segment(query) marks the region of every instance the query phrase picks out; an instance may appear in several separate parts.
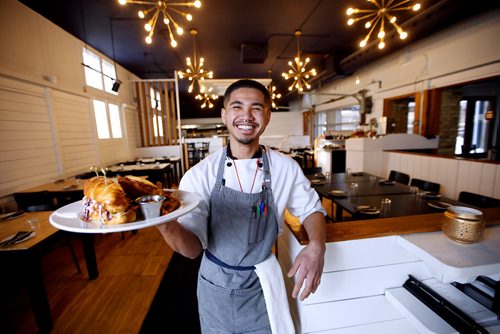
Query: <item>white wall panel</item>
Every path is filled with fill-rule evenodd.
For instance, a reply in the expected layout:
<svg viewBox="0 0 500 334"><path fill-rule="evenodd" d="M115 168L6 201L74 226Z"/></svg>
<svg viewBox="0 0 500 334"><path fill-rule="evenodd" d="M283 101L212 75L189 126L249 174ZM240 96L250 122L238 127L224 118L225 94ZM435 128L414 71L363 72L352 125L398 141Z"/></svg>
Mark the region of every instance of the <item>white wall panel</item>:
<svg viewBox="0 0 500 334"><path fill-rule="evenodd" d="M94 148L94 140L92 124L93 120L89 110L89 102L88 98L68 93L57 91L51 91L53 113L55 121L55 127L58 137L58 145L60 149L60 154L62 166L62 172L63 176L70 176L88 170L88 168L96 163Z"/></svg>

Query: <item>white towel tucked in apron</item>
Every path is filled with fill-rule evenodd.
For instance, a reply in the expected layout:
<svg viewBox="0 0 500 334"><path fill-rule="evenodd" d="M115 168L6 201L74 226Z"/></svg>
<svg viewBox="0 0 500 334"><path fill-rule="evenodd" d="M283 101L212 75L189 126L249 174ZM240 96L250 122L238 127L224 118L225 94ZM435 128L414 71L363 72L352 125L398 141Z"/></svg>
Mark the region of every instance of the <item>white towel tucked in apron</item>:
<svg viewBox="0 0 500 334"><path fill-rule="evenodd" d="M280 266L274 254L272 253L266 260L254 266L256 267L255 271L260 280L268 313L271 329L273 334L288 334L295 333L295 331L289 308L286 289L285 289L282 271Z"/></svg>

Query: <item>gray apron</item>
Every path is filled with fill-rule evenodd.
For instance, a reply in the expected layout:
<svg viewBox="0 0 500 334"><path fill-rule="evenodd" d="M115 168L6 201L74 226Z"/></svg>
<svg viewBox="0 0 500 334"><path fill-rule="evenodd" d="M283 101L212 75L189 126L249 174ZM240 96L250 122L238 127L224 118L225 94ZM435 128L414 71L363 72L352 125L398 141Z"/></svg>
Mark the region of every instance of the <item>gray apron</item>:
<svg viewBox="0 0 500 334"><path fill-rule="evenodd" d="M227 146L220 161L215 185L210 196L210 216L208 224L208 244L201 262L198 280L198 300L201 328L203 333L271 333L267 311L260 283L253 266L263 261L270 255L278 234L277 216L272 193L269 163L265 150L262 157L264 177L261 192L252 194L241 192L224 186L223 177L227 154Z"/></svg>

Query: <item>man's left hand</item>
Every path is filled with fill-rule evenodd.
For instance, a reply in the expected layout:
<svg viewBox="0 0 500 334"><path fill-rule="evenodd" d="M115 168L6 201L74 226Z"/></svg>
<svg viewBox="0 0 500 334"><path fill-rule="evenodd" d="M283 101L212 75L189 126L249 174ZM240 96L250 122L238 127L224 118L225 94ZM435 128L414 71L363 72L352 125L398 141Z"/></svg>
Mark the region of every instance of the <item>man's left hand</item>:
<svg viewBox="0 0 500 334"><path fill-rule="evenodd" d="M303 300L316 291L321 281L321 276L323 271L324 261L325 247L324 243L311 243L303 249L297 256L293 264L288 273L288 277L292 277L298 272L297 279L292 294L293 298L296 298L305 281L305 286L300 296L300 300Z"/></svg>

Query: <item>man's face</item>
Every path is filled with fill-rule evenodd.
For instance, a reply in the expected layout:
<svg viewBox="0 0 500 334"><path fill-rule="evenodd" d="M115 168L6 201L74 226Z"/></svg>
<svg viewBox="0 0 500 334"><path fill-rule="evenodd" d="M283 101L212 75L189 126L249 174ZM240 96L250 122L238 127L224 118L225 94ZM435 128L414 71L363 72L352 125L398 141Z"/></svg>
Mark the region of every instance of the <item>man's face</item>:
<svg viewBox="0 0 500 334"><path fill-rule="evenodd" d="M231 137L243 144L251 144L263 133L270 120L270 107L265 103L265 99L263 93L253 88L239 88L232 92L229 99L222 110L222 122L226 125Z"/></svg>

